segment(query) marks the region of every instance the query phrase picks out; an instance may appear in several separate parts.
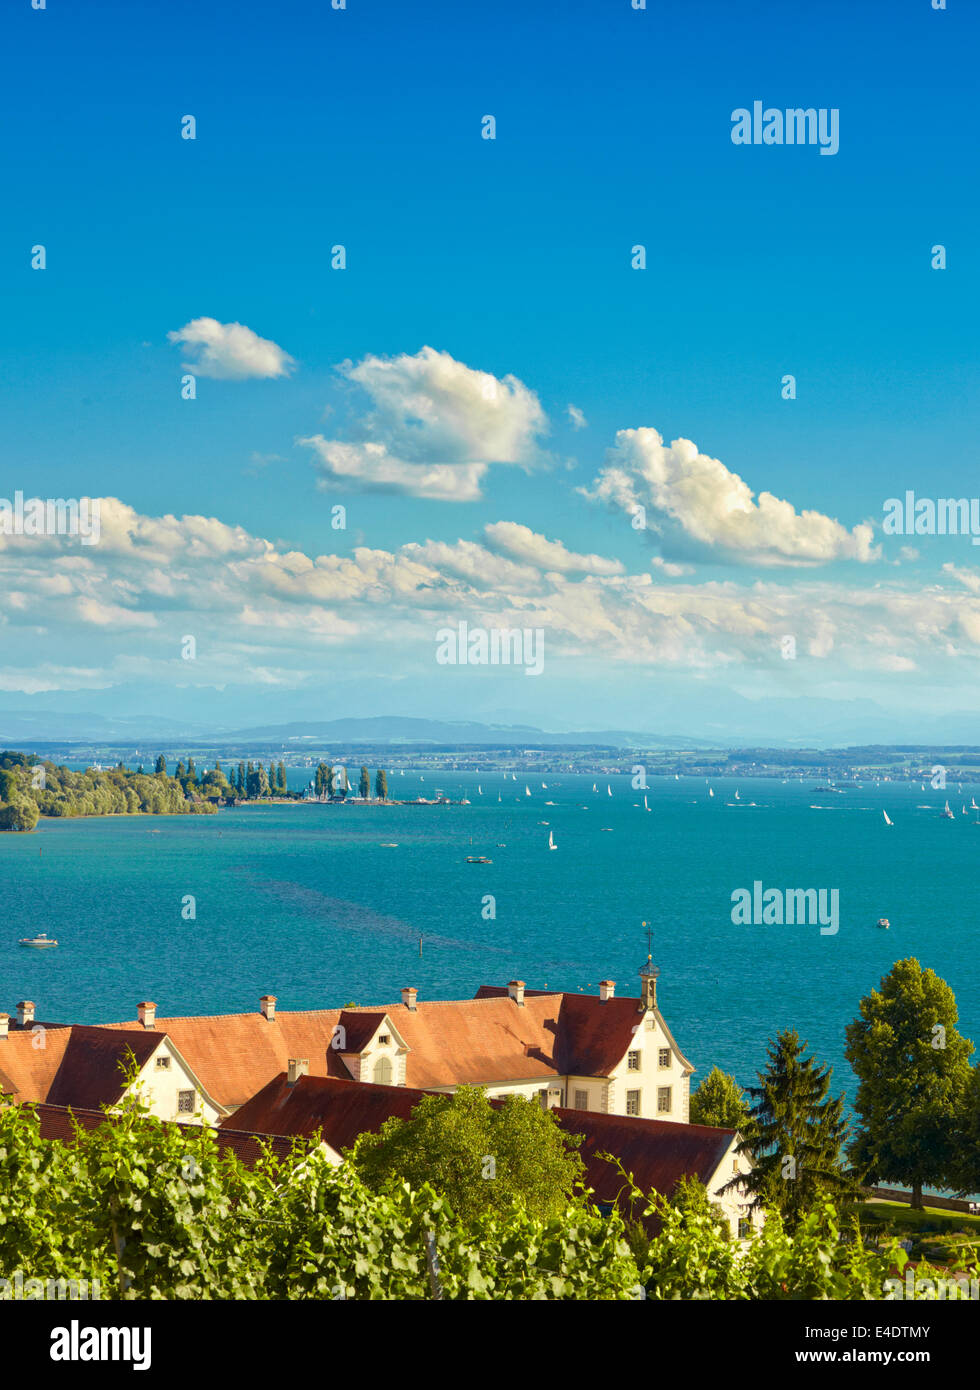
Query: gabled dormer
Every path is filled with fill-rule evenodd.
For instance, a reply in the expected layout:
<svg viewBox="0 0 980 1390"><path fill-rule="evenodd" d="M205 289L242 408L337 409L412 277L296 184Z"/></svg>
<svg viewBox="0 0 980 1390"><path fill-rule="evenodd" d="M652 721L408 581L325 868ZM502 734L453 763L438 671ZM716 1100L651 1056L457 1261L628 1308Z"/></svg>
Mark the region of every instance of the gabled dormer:
<svg viewBox="0 0 980 1390"><path fill-rule="evenodd" d="M409 1049L387 1012L342 1010L335 1032L336 1051L353 1080L370 1083L404 1086L406 1061Z"/></svg>

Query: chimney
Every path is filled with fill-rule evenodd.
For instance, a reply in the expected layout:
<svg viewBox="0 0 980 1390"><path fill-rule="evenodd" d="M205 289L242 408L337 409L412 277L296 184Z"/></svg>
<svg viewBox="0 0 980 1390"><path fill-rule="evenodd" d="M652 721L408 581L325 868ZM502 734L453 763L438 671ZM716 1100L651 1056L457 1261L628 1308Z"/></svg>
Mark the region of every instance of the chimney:
<svg viewBox="0 0 980 1390"><path fill-rule="evenodd" d="M403 1005L410 1011L416 1011L417 989L413 987L404 987L401 991Z"/></svg>
<svg viewBox="0 0 980 1390"><path fill-rule="evenodd" d="M155 1029L155 1022L156 1004L153 1002L143 1001L138 1004L138 1018L143 1027L147 1029Z"/></svg>
<svg viewBox="0 0 980 1390"><path fill-rule="evenodd" d="M551 1110L561 1105L562 1093L560 1087L548 1087L540 1091L539 1094L542 1109L546 1111Z"/></svg>
<svg viewBox="0 0 980 1390"><path fill-rule="evenodd" d="M614 998L615 986L615 981L609 980L604 980L599 982L599 996L601 1002L605 1002Z"/></svg>
<svg viewBox="0 0 980 1390"><path fill-rule="evenodd" d="M288 1060L287 1081L289 1086L293 1087L301 1077L307 1075L309 1071L309 1063L308 1059L302 1059L290 1058Z"/></svg>
<svg viewBox="0 0 980 1390"><path fill-rule="evenodd" d="M33 1023L35 1014L35 1006L34 1001L19 1001L17 1005L18 1024L23 1027Z"/></svg>
<svg viewBox="0 0 980 1390"><path fill-rule="evenodd" d="M524 1000L525 982L520 980L512 980L508 985L508 993L510 998L514 1000L517 1005L524 1007Z"/></svg>
<svg viewBox="0 0 980 1390"><path fill-rule="evenodd" d="M272 995L266 995L261 997L260 1002L260 1008L262 1015L269 1021L275 1020L277 997Z"/></svg>
<svg viewBox="0 0 980 1390"><path fill-rule="evenodd" d="M10 1015L4 1013L0 1013L0 1040L6 1040L8 1036L9 1022Z"/></svg>

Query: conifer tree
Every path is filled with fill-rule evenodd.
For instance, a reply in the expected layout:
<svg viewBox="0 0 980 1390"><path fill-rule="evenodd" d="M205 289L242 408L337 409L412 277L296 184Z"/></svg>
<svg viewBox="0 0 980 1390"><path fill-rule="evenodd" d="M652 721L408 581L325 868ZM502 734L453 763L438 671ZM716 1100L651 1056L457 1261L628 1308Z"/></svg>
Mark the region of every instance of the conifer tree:
<svg viewBox="0 0 980 1390"><path fill-rule="evenodd" d="M244 797L246 789L246 772L244 763L240 761L238 765L235 785L239 797Z"/></svg>
<svg viewBox="0 0 980 1390"><path fill-rule="evenodd" d="M847 1136L843 1097L828 1097L832 1067L821 1068L815 1058L805 1056L806 1045L794 1030L784 1030L767 1048L769 1063L765 1072L758 1074L759 1086L748 1088L752 1101L748 1129L737 1151L751 1155L753 1166L751 1174L730 1180L725 1190L744 1186L752 1209L763 1207L779 1211L788 1230L793 1231L808 1212L828 1196L841 1202L857 1197L858 1189L854 1175L843 1166L841 1151Z"/></svg>
<svg viewBox="0 0 980 1390"><path fill-rule="evenodd" d="M363 799L369 799L371 784L369 771L367 767L362 765L360 772L359 787L359 796Z"/></svg>
<svg viewBox="0 0 980 1390"><path fill-rule="evenodd" d="M155 768L155 772L158 774L162 774L166 775L167 771L166 757L162 754L157 757Z"/></svg>
<svg viewBox="0 0 980 1390"><path fill-rule="evenodd" d="M279 760L277 768L277 789L281 794L285 795L287 791L287 785L285 768L282 760Z"/></svg>
<svg viewBox="0 0 980 1390"><path fill-rule="evenodd" d="M385 770L378 769L376 774L375 783L375 794L378 799L386 800L388 796L388 790Z"/></svg>

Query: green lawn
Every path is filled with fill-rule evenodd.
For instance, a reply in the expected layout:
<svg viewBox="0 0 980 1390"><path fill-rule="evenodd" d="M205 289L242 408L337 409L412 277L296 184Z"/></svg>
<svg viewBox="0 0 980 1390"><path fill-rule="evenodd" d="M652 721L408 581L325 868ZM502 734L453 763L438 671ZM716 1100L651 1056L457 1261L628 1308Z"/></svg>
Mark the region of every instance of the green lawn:
<svg viewBox="0 0 980 1390"><path fill-rule="evenodd" d="M877 1231L884 1225L884 1234L914 1241L909 1257L916 1260L922 1258L936 1263L960 1260L967 1264L975 1264L980 1255L980 1216L929 1207L917 1212L905 1204L881 1200L862 1202L857 1207L862 1227Z"/></svg>

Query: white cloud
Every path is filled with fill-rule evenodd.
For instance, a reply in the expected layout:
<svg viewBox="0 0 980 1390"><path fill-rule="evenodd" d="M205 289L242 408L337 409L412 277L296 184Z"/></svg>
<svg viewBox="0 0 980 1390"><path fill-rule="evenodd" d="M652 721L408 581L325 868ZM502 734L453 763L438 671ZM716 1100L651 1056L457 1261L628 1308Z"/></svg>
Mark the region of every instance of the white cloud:
<svg viewBox="0 0 980 1390"><path fill-rule="evenodd" d="M359 490L396 493L444 501L472 501L481 497L481 484L491 463L531 467L540 460L539 438L547 430L547 419L535 393L510 374L501 378L466 366L446 353L425 346L415 355L403 354L388 358L369 355L357 364L343 363L339 369L346 379L365 390L371 406L357 422L350 439L325 438L321 433L297 441L316 451L324 484Z"/></svg>
<svg viewBox="0 0 980 1390"><path fill-rule="evenodd" d="M72 538L8 538L0 550L0 622L3 626L6 688L28 691L113 684L124 678L217 687L253 679L293 688L308 680L324 680L339 667L358 675L428 663L434 629L461 616L484 626L544 627L551 659L695 672L773 670L781 681L797 676L811 681L816 662L827 677L874 671L898 678L955 668L957 682L973 686L980 677L980 575L947 565L944 584L923 587L883 581L871 588L833 582L680 582L668 563L629 574L618 561L574 551L515 522L489 525L483 544L472 540L410 542L392 550L357 547L349 554L315 554L286 549L208 516L147 517L115 498L104 498L102 542L81 552ZM801 658L795 663L781 662L779 638L795 633ZM187 633L197 637L197 660L180 660L181 641Z"/></svg>
<svg viewBox="0 0 980 1390"><path fill-rule="evenodd" d="M866 562L879 558L870 524L862 523L849 530L826 515L809 509L798 514L792 504L764 491L756 497L746 483L717 460L699 452L694 442L680 438L665 446L661 435L653 428L620 430L592 489L580 489L589 499L605 501L632 516L639 505L646 509L647 527L656 533L667 558L711 557L729 562L765 566L812 566L842 559Z"/></svg>
<svg viewBox="0 0 980 1390"><path fill-rule="evenodd" d="M169 342L182 344L190 360L183 365L198 375L215 379L240 380L255 378L277 378L288 376L295 365L294 359L274 342L260 337L251 329L240 323L223 324L209 316L191 320L179 330L168 332Z"/></svg>
<svg viewBox="0 0 980 1390"><path fill-rule="evenodd" d="M624 568L622 562L592 554L577 554L568 550L560 541L551 541L526 526L512 522L500 522L486 525L484 532L490 548L543 570L555 571L562 574L575 573L610 576L622 573Z"/></svg>
<svg viewBox="0 0 980 1390"><path fill-rule="evenodd" d="M567 412L573 426L577 430L586 428L588 423L582 410L573 404L569 404L567 408Z"/></svg>

